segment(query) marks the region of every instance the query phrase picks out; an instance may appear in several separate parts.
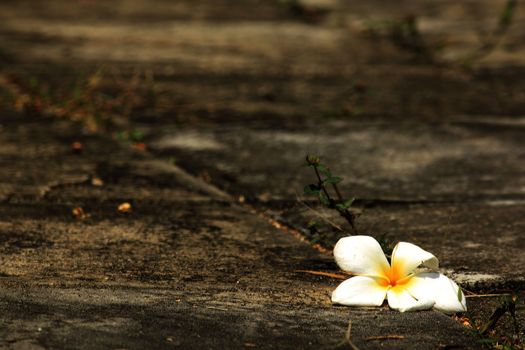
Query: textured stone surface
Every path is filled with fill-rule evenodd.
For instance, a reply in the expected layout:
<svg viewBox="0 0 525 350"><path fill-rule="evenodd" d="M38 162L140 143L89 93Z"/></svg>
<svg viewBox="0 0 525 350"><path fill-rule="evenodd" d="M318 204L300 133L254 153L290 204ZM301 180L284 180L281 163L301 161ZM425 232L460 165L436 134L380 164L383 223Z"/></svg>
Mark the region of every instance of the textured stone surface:
<svg viewBox="0 0 525 350"><path fill-rule="evenodd" d="M502 289L524 285L524 277L520 267L525 263L523 252L525 245L523 238L525 201L524 129L518 125L456 123L426 125L404 124L374 124L331 122L321 128L305 127L296 129L229 126L167 131L151 140L152 151L167 158L174 157L180 165L197 175L205 173L213 183L233 194L241 197L285 223L303 231L312 218L322 223L332 222L348 230L347 224L302 194L302 187L316 180L311 170L302 166L306 152L321 155L326 163L332 166L334 173L343 177L342 192L358 198L357 206L362 212L356 224L360 232L380 237L385 235L392 241L406 240L417 243L440 257L443 266L474 289L485 288ZM344 233L338 232L323 242L328 248ZM194 140L201 140L199 149Z"/></svg>
<svg viewBox="0 0 525 350"><path fill-rule="evenodd" d="M437 345L475 346L475 339L453 319L435 312L400 314L383 308L366 311L332 306L328 295L338 282L330 278L310 275L296 270L338 271L330 256L324 256L286 232L278 230L262 218L238 206L197 180L188 185L178 168L161 166L145 154L122 147L107 139L90 134L82 134L82 129L65 122L2 114L3 131L0 135L0 142L7 151L15 138L18 145L5 155L10 170L19 176L3 177L2 182L12 195L1 204L0 237L0 265L1 345L11 348L142 348L147 344L151 347L218 348L313 348L336 346L344 337L348 322L352 321L352 340L369 348L433 348ZM70 182L68 177L63 178L64 169L79 178L100 179L104 184L95 186L89 181ZM82 154L70 153L71 140L81 141L85 148ZM72 207L82 207L87 217L81 219L72 217ZM132 204L132 212L122 213L117 210L119 204L126 201ZM386 334L400 335L404 339L372 339ZM39 189L47 186L51 178L55 185L43 194ZM33 169L46 169L45 176L39 176ZM429 331L439 324L439 332Z"/></svg>
<svg viewBox="0 0 525 350"><path fill-rule="evenodd" d="M499 201L525 198L525 175L523 139L525 128L518 124L508 126L497 123L480 124L460 123L437 124L391 123L386 122L366 123L339 121L323 123L319 126L300 126L284 128L276 124L256 127L247 127L242 124L188 129L174 127L172 132L152 130L155 137L150 143L155 152L162 155L173 155L182 164L202 170L207 169L220 185L228 190L260 201L293 199L312 178L311 171L302 167L306 153L321 155L324 162L346 180L341 186L342 190L363 199L399 201Z"/></svg>
<svg viewBox="0 0 525 350"><path fill-rule="evenodd" d="M339 346L351 320L352 338L362 349L478 347L470 333L448 317L435 313L400 314L381 309L360 310L330 306L329 293L340 281L295 271L301 269L338 272L332 260L267 221L271 217L308 235L306 223L320 214L340 226L345 224L310 201L306 201L316 214L297 201L311 174L300 165L306 153L318 153L345 181L343 191L359 197L359 232L417 243L438 256L447 271L470 290L497 292L523 288L524 174L524 6L517 6L512 26L491 53L473 62L464 61L495 28L506 0L465 2L428 0L413 2L302 0L298 2L268 1L67 1L40 2L25 0L0 2L0 88L18 80L23 92L35 86L71 86L82 89L91 73L102 67L101 85L141 75L157 94L156 105L114 119L119 130L143 130L149 155L118 145L108 137L97 136L69 122L2 112L0 118L0 259L1 346L8 348L170 348L322 348ZM496 296L468 299L472 320L485 321L500 301ZM410 16L416 19L415 40L398 35ZM81 155L72 153L71 142L80 140L85 148ZM71 215L74 207L82 207L87 216L80 221ZM133 206L130 213L119 213L117 207L127 201ZM322 242L328 247L343 233L334 232ZM247 206L234 203L241 195Z"/></svg>

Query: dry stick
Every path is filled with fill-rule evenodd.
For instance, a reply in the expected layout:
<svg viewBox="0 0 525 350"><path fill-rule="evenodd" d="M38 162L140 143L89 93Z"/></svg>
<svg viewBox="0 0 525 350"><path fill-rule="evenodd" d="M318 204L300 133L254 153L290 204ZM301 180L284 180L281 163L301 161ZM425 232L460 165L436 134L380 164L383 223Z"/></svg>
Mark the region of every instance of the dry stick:
<svg viewBox="0 0 525 350"><path fill-rule="evenodd" d="M462 59L465 61L469 61L478 60L491 53L494 48L500 43L504 34L505 34L512 23L512 20L515 15L515 11L517 4L517 0L507 0L507 1L503 10L507 15L500 14L499 22L497 27L482 44L482 45L464 58Z"/></svg>
<svg viewBox="0 0 525 350"><path fill-rule="evenodd" d="M405 337L401 335L386 335L384 336L373 336L365 338L365 340L369 341L374 340L383 340L392 339L396 339L400 340L405 339Z"/></svg>
<svg viewBox="0 0 525 350"><path fill-rule="evenodd" d="M467 298L475 298L490 297L509 296L512 294L510 293L500 293L482 294L478 294L474 292L468 290L464 288L462 288L463 292L467 295L464 296Z"/></svg>
<svg viewBox="0 0 525 350"><path fill-rule="evenodd" d="M327 218L327 217L323 215L318 211L308 205L305 201L301 200L298 194L296 194L296 200L301 204L311 211L317 216L328 223L333 227L338 230L342 232L346 232L343 228Z"/></svg>
<svg viewBox="0 0 525 350"><path fill-rule="evenodd" d="M343 346L348 344L351 348L353 350L360 350L351 340L351 325L352 321L350 320L348 324L348 327L344 335L344 339L332 348L333 349L339 349Z"/></svg>
<svg viewBox="0 0 525 350"><path fill-rule="evenodd" d="M345 339L348 343L352 349L353 350L360 350L351 340L351 321L349 321L348 327L346 332L345 333Z"/></svg>
<svg viewBox="0 0 525 350"><path fill-rule="evenodd" d="M502 293L500 294L479 294L465 295L466 298L476 298L489 297L493 297L508 296L512 294L507 293Z"/></svg>
<svg viewBox="0 0 525 350"><path fill-rule="evenodd" d="M337 279L345 280L349 277L341 274L339 274L331 273L319 271L307 270L294 270L294 272L298 272L310 274L315 275L325 276Z"/></svg>

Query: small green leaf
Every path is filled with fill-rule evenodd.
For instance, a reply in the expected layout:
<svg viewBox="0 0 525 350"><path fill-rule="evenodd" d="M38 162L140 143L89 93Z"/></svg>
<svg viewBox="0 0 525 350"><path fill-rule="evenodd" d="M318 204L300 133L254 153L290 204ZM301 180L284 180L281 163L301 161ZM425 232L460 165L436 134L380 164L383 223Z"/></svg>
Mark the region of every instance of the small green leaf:
<svg viewBox="0 0 525 350"><path fill-rule="evenodd" d="M144 136L143 132L135 129L136 130L132 130L129 134L129 137L130 141L134 142L138 142L143 140Z"/></svg>
<svg viewBox="0 0 525 350"><path fill-rule="evenodd" d="M319 242L321 238L318 234L314 234L311 238L310 240L310 244L314 245L318 243Z"/></svg>
<svg viewBox="0 0 525 350"><path fill-rule="evenodd" d="M304 193L307 194L315 194L317 195L319 193L320 189L317 185L313 184L311 184L304 187Z"/></svg>
<svg viewBox="0 0 525 350"><path fill-rule="evenodd" d="M479 340L479 343L484 344L492 344L496 343L496 340L491 338L484 338Z"/></svg>
<svg viewBox="0 0 525 350"><path fill-rule="evenodd" d="M351 206L355 199L356 198L351 198L346 201L342 203L336 205L336 208L340 210L347 210Z"/></svg>
<svg viewBox="0 0 525 350"><path fill-rule="evenodd" d="M320 173L330 178L332 177L332 175L330 171L326 166L322 164L318 164L317 167Z"/></svg>
<svg viewBox="0 0 525 350"><path fill-rule="evenodd" d="M459 300L461 303L463 294L461 288L458 288L457 295L458 300Z"/></svg>
<svg viewBox="0 0 525 350"><path fill-rule="evenodd" d="M354 203L355 199L354 197L352 197L348 198L345 202L345 205L350 206Z"/></svg>
<svg viewBox="0 0 525 350"><path fill-rule="evenodd" d="M327 184L336 184L342 181L342 178L340 177L333 176L324 180L324 183Z"/></svg>
<svg viewBox="0 0 525 350"><path fill-rule="evenodd" d="M350 198L349 199L345 201L343 205L348 208L352 205L355 200L356 199L352 197Z"/></svg>
<svg viewBox="0 0 525 350"><path fill-rule="evenodd" d="M318 195L319 197L320 202L325 205L328 206L330 205L330 201L327 196L324 192L320 191Z"/></svg>
<svg viewBox="0 0 525 350"><path fill-rule="evenodd" d="M39 81L37 77L31 77L29 80L29 84L31 89L35 90L37 89L39 85Z"/></svg>
<svg viewBox="0 0 525 350"><path fill-rule="evenodd" d="M311 220L307 223L307 227L309 228L316 227L318 225L317 221L313 220Z"/></svg>
<svg viewBox="0 0 525 350"><path fill-rule="evenodd" d="M118 140L122 142L127 140L127 137L125 132L124 131L120 131L116 133L118 134L116 135Z"/></svg>
<svg viewBox="0 0 525 350"><path fill-rule="evenodd" d="M72 91L72 98L76 101L81 101L82 99L82 92L80 87L75 85Z"/></svg>
<svg viewBox="0 0 525 350"><path fill-rule="evenodd" d="M336 204L336 208L341 211L343 211L347 209L347 207L346 207L342 204Z"/></svg>
<svg viewBox="0 0 525 350"><path fill-rule="evenodd" d="M309 222L308 221L307 228L308 229L310 234L312 235L316 234L319 230L320 224L314 220L313 220Z"/></svg>
<svg viewBox="0 0 525 350"><path fill-rule="evenodd" d="M516 1L507 1L507 2L500 14L499 21L499 26L501 27L505 27L509 25L512 21L513 16L515 11L516 3Z"/></svg>

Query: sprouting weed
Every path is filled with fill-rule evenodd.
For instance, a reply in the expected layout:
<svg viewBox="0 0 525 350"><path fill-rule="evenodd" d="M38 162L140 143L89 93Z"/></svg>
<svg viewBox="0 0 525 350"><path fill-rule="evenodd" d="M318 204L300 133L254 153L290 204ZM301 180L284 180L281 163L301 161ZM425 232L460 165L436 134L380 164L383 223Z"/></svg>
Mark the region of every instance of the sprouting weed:
<svg viewBox="0 0 525 350"><path fill-rule="evenodd" d="M337 185L342 181L342 177L334 176L330 170L326 165L322 164L320 158L309 154L306 158L306 165L313 168L317 179L317 183L307 185L304 189L304 193L310 195L315 195L323 205L330 209L334 209L348 222L351 227L353 232L357 233L355 225L355 214L350 211L350 208L355 200L353 197L347 198L343 197Z"/></svg>

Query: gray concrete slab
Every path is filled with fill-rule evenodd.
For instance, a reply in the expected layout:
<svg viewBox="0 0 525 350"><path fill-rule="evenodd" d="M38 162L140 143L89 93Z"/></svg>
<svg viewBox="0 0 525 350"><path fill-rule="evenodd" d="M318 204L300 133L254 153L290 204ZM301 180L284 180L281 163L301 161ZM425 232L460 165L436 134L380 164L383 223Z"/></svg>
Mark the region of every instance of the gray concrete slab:
<svg viewBox="0 0 525 350"><path fill-rule="evenodd" d="M513 25L491 53L464 69L462 61L497 24L497 15L506 1L458 2L429 0L392 5L382 1L350 2L318 0L293 2L267 1L154 1L125 0L108 3L55 1L51 4L23 0L0 3L0 86L19 81L23 92L35 77L46 87L79 82L102 65L123 80L139 72L155 83L156 103L125 118L116 115L117 128L144 130L153 157L118 146L110 139L91 134L68 122L3 114L0 129L0 166L0 208L10 219L2 222L2 289L7 347L93 348L144 345L140 337L156 347L323 347L338 345L351 319L354 338L361 348L428 348L476 345L463 329L446 317L430 312L403 316L383 309L360 311L330 307L327 297L338 281L296 273L295 269L337 271L330 258L323 256L268 224L265 214L303 232L312 212L296 202L303 186L312 177L300 166L305 153L319 153L346 181L343 190L359 197L358 206L363 212L358 222L359 231L414 242L437 254L447 271L470 289L496 291L523 288L524 168L523 140L524 80L523 6L517 6ZM394 32L406 15L414 15L425 46L433 53L433 64ZM496 303L475 303L475 315L487 317ZM322 241L329 249L342 232L330 232ZM80 221L70 216L73 208L82 206L87 216ZM72 153L70 143L81 140L85 148L82 155ZM116 209L123 201L132 204L132 213L122 214ZM236 206L229 196L242 197L250 206ZM391 332L404 339L371 339ZM332 221L337 220L310 202L306 203ZM34 327L33 318L41 319L43 327ZM114 83L111 77L102 77L104 85ZM191 173L169 165L168 159Z"/></svg>
<svg viewBox="0 0 525 350"><path fill-rule="evenodd" d="M366 310L331 306L329 295L339 280L297 272L301 269L319 269L337 271L331 258L323 255L284 231L278 230L265 220L208 189L202 182L187 183L177 168L162 166L148 155L119 145L108 139L91 134L84 134L81 128L67 122L2 115L2 130L0 137L7 167L20 176L2 176L2 184L13 194L0 205L0 260L1 345L7 348L65 348L88 349L113 347L137 349L146 346L153 348L323 348L341 345L348 323L352 321L352 339L365 348L428 349L448 345L475 348L476 341L469 332L454 320L436 312L401 314L382 308ZM80 154L71 153L70 140L82 141L85 150ZM78 206L83 208L87 216L81 219L72 216L71 209ZM83 180L74 183L63 177L65 168ZM122 213L116 209L125 200L132 204L132 212ZM52 180L55 185L43 194L40 190ZM392 339L373 338L385 335L397 335ZM83 177L102 181L95 185ZM40 170L48 176L37 176Z"/></svg>
<svg viewBox="0 0 525 350"><path fill-rule="evenodd" d="M67 1L57 1L48 6L26 0L0 3L2 55L17 63L71 65L78 71L93 64L114 64L129 75L138 67L154 74L157 87L166 92L161 113L153 113L155 121L162 113L163 122L205 120L267 120L269 114L298 122L305 117L340 116L365 120L378 118L444 121L488 115L493 117L522 115L523 107L524 46L523 7L517 6L513 23L500 45L489 55L473 65L481 69L470 73L460 67L461 57L479 47L480 43L497 24L497 15L507 1L480 1L458 4L453 1L421 1L416 4L409 2L396 6L379 1L352 3L337 1L327 4L303 4L303 16L281 1L179 1L175 4L169 1L144 2L139 0L128 0L103 4L83 3L74 5ZM413 51L400 48L392 38L389 25L400 21L408 15L415 15L419 21L418 31L431 49L436 51L440 64L429 66L420 64ZM308 10L319 6L329 10L318 22L309 20ZM47 70L49 79L58 76Z"/></svg>
<svg viewBox="0 0 525 350"><path fill-rule="evenodd" d="M95 289L81 288L54 289L50 292L47 288L34 289L20 298L20 289L12 296L2 290L3 319L2 338L13 348L57 348L98 349L112 347L135 349L147 348L222 349L226 348L237 349L253 348L272 349L312 349L327 348L348 349L344 334L351 320L352 341L365 349L381 349L386 347L394 349L432 349L449 346L467 349L476 349L476 345L464 330L444 315L430 312L403 314L372 310L368 311L353 311L315 306L295 306L276 303L255 305L250 303L240 305L236 302L205 302L202 295L193 299L188 293L178 294L171 290L130 288L117 290L99 287Z"/></svg>
<svg viewBox="0 0 525 350"><path fill-rule="evenodd" d="M172 156L187 168L207 169L220 185L231 192L261 201L270 200L290 200L301 194L303 187L313 180L312 171L303 167L307 153L318 155L334 172L345 180L341 185L343 192L365 199L374 200L407 201L502 200L523 199L525 195L525 177L523 137L525 130L520 124L504 125L498 123L476 124L466 123L426 124L381 122L375 123L363 123L347 121L334 121L316 125L281 127L276 122L266 126L248 126L241 124L191 128L175 127L170 131L151 128L152 137L148 143L156 154Z"/></svg>
<svg viewBox="0 0 525 350"><path fill-rule="evenodd" d="M360 232L380 237L386 234L392 241L407 240L419 244L440 257L444 266L473 288L503 289L510 286L522 286L525 280L520 267L525 263L522 252L525 248L523 213L525 209L524 129L519 125L457 123L425 125L412 124L330 122L320 127L278 128L235 126L216 126L212 128L173 129L151 139L149 143L154 153L167 157L174 157L179 164L197 175L204 174L209 181L252 204L284 223L303 231L308 238L308 222L313 219L321 223L335 222L339 227L351 229L334 213L324 210L314 200L302 194L302 187L316 180L313 171L302 166L306 153L322 155L325 163L331 165L334 173L345 178L340 187L344 195L358 197L357 207L362 211L356 225ZM320 241L329 249L344 232L329 232Z"/></svg>

